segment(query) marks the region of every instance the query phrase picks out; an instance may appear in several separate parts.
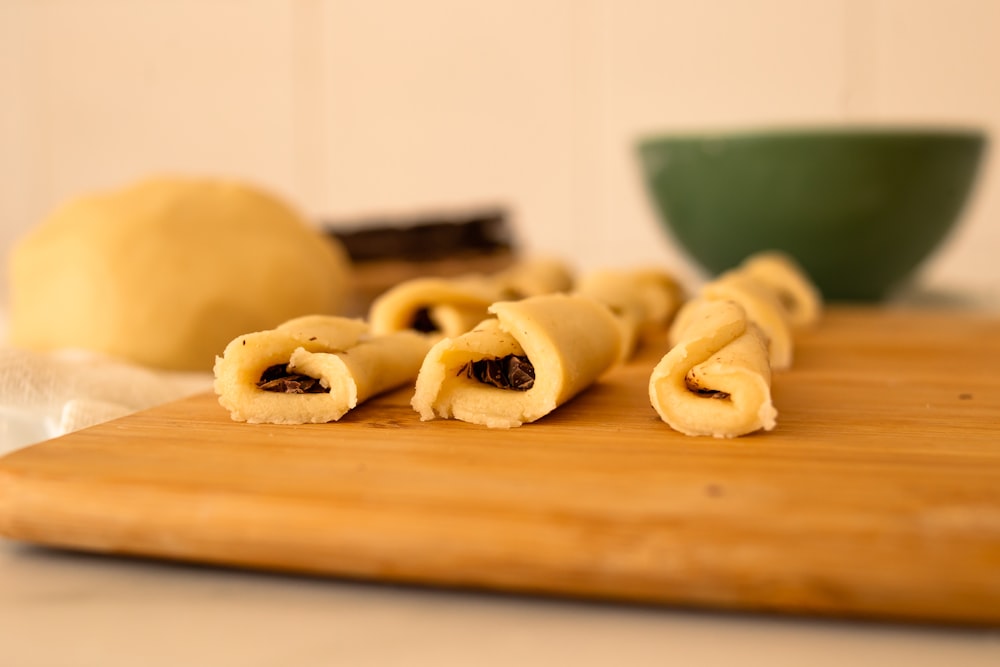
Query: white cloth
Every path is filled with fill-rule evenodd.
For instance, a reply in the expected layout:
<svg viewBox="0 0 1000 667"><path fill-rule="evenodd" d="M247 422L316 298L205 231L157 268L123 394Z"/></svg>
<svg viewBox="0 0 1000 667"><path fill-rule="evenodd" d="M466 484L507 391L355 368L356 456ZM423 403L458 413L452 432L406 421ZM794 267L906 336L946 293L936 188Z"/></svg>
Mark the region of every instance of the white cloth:
<svg viewBox="0 0 1000 667"><path fill-rule="evenodd" d="M6 346L0 348L0 455L35 442L67 433L200 392L212 390L212 373L185 373L158 371L83 351L65 351L42 353Z"/></svg>

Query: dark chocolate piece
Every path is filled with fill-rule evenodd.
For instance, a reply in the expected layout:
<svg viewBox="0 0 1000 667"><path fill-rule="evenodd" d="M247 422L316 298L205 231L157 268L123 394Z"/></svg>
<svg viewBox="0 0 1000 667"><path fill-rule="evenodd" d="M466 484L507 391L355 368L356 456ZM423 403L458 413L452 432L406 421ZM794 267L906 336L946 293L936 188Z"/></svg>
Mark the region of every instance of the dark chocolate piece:
<svg viewBox="0 0 1000 667"><path fill-rule="evenodd" d="M688 390L702 397L718 399L726 399L730 398L730 394L726 392L711 389L703 387L695 383L690 377L686 377L685 382Z"/></svg>
<svg viewBox="0 0 1000 667"><path fill-rule="evenodd" d="M429 216L405 219L384 219L348 222L329 221L322 224L326 232L341 242L352 260L356 262L391 259L418 262L434 261L470 252L487 253L513 250L512 234L507 221L506 211L501 208L491 208L464 214Z"/></svg>
<svg viewBox="0 0 1000 667"><path fill-rule="evenodd" d="M257 386L266 391L295 394L320 393L325 393L329 390L325 389L318 379L289 371L287 364L277 364L269 367L263 372Z"/></svg>
<svg viewBox="0 0 1000 667"><path fill-rule="evenodd" d="M501 358L483 359L468 363L458 373L465 373L467 377L475 379L485 384L489 384L499 388L520 391L527 391L533 386L535 378L535 372L532 364L526 356L510 354Z"/></svg>

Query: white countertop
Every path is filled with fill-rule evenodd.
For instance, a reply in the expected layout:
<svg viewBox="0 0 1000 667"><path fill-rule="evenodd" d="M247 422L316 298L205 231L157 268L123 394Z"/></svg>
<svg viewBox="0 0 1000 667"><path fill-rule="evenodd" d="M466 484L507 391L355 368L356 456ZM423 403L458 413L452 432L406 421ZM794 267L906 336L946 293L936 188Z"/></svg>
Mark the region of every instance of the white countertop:
<svg viewBox="0 0 1000 667"><path fill-rule="evenodd" d="M206 665L260 667L330 665L433 665L437 667L477 665L715 665L840 667L893 666L991 667L1000 664L1000 630L953 629L729 614L424 589L238 571L51 551L0 540L0 665L23 667L66 665L85 667Z"/></svg>

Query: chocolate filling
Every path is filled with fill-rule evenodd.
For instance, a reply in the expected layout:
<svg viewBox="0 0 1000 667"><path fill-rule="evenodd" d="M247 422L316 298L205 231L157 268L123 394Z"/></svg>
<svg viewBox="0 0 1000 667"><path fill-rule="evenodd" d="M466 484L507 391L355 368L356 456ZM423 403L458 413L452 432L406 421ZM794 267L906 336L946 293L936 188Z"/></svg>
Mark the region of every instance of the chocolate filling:
<svg viewBox="0 0 1000 667"><path fill-rule="evenodd" d="M430 313L428 308L421 308L415 313L411 327L412 328L419 332L426 333L431 333L436 332L438 328L431 318Z"/></svg>
<svg viewBox="0 0 1000 667"><path fill-rule="evenodd" d="M505 300L514 301L526 298L528 295L520 290L513 288L505 288L501 291L500 300Z"/></svg>
<svg viewBox="0 0 1000 667"><path fill-rule="evenodd" d="M783 289L778 289L776 292L777 298L786 311L791 312L798 310L798 301L794 294L787 290Z"/></svg>
<svg viewBox="0 0 1000 667"><path fill-rule="evenodd" d="M468 363L459 370L459 374L465 373L466 377L475 379L485 384L489 384L502 389L511 389L517 391L526 391L532 388L535 378L534 366L526 356L510 354L500 358L483 359Z"/></svg>
<svg viewBox="0 0 1000 667"><path fill-rule="evenodd" d="M687 389L701 397L719 399L726 399L730 398L730 394L726 392L711 389L702 387L689 377L685 377L685 382Z"/></svg>
<svg viewBox="0 0 1000 667"><path fill-rule="evenodd" d="M325 389L318 379L289 371L287 364L277 364L269 367L264 371L256 384L265 391L294 394L325 393L329 390Z"/></svg>

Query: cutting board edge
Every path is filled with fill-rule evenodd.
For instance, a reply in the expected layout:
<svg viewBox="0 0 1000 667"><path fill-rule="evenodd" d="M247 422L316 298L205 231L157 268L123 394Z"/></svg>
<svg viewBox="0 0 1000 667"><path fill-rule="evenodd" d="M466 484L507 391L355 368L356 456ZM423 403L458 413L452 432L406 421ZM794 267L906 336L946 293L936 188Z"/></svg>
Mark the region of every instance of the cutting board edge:
<svg viewBox="0 0 1000 667"><path fill-rule="evenodd" d="M126 520L109 522L108 517L122 507L122 489L110 484L102 494L89 494L93 502L87 509L77 503L40 522L37 518L50 512L39 499L62 491L72 498L81 497L76 483L63 480L20 480L0 465L0 534L8 539L59 549L144 559L232 567L247 570L463 590L473 590L670 607L881 621L1000 627L1000 588L970 602L967 591L946 587L906 592L907 604L899 603L899 591L871 589L850 591L851 581L820 581L791 567L755 583L716 577L713 586L696 591L685 586L681 571L665 577L631 563L624 571L595 572L592 564L569 566L563 561L510 568L509 555L443 549L437 565L408 566L405 556L387 560L379 556L390 544L345 533L340 540L328 538L308 546L291 559L260 548L262 541L251 534L240 542L213 543L213 524L193 524L183 511L167 519L166 526L148 524L138 512ZM165 506L177 506L178 494L163 489L141 492ZM229 511L243 513L247 507L246 494L236 493ZM302 503L295 500L286 509L286 519L302 518ZM426 551L428 540L440 546L439 537L419 535L416 552ZM49 530L40 530L17 520L18 515L32 516ZM468 529L478 517L472 516L458 526L457 535ZM177 544L194 541L197 546L178 549ZM527 530L546 530L544 520ZM349 545L342 553L331 555L336 546ZM400 521L400 512L393 510L393 521ZM463 567L454 567L454 560L465 560ZM372 518L363 511L355 519Z"/></svg>

